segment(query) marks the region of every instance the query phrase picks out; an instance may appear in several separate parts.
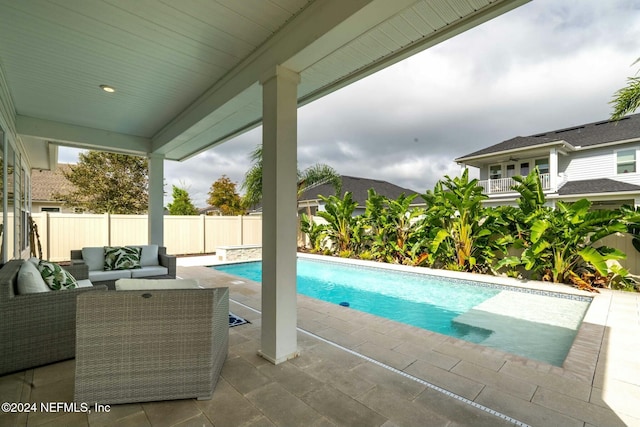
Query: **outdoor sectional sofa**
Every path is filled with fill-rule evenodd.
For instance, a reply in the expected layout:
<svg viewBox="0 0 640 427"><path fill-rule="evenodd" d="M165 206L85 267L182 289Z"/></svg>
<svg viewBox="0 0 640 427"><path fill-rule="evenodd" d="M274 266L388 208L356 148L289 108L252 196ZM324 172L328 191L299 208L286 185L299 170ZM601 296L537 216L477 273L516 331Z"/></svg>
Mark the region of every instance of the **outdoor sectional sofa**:
<svg viewBox="0 0 640 427"><path fill-rule="evenodd" d="M72 358L76 355L76 299L78 295L100 291L106 291L106 286L88 286L67 290L20 294L18 285L22 264L31 262L19 259L8 261L0 270L0 341L0 375ZM79 280L88 279L80 274L74 277Z"/></svg>
<svg viewBox="0 0 640 427"><path fill-rule="evenodd" d="M140 268L105 270L105 247L85 247L80 250L71 250L71 266L66 268L73 276L86 274L94 285L106 285L110 290L115 290L115 283L118 279L133 278L176 279L176 256L166 255L166 247L155 245L132 245L128 247L141 248L140 263Z"/></svg>

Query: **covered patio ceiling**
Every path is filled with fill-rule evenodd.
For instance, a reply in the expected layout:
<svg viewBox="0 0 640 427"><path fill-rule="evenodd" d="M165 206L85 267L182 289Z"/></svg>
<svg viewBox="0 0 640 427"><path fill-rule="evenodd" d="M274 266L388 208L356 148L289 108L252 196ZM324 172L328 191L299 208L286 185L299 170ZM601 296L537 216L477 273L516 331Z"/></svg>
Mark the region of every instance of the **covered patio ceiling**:
<svg viewBox="0 0 640 427"><path fill-rule="evenodd" d="M526 2L522 0L225 0L213 2L205 0L0 0L0 125L21 149L33 169L55 169L58 145L144 155L149 158L149 243L163 245L163 160L184 160L263 123L262 316L260 354L275 365L298 356L296 322L296 215L297 111L298 107ZM116 88L112 94L102 91L102 84Z"/></svg>
<svg viewBox="0 0 640 427"><path fill-rule="evenodd" d="M298 105L303 105L527 2L523 0L182 0L178 1L162 0L0 0L0 108L16 120L11 133L18 135L33 169L51 169L57 162L57 145L148 155L153 154L171 160L184 160L259 125L262 119L262 97L261 78L281 66L301 75L297 91ZM100 85L115 87L115 93L103 92Z"/></svg>

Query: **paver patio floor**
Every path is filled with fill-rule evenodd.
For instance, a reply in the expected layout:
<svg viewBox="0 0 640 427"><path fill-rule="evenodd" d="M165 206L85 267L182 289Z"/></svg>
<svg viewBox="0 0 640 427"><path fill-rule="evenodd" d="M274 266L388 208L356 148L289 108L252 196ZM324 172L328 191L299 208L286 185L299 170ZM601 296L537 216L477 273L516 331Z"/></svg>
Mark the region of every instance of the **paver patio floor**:
<svg viewBox="0 0 640 427"><path fill-rule="evenodd" d="M34 426L39 425L97 426L110 425L135 426L386 426L489 426L514 425L513 420L533 426L640 426L640 365L636 362L640 349L640 297L636 294L608 291L597 295L589 310L563 368L548 365L302 296L298 296L298 342L302 356L276 366L257 356L260 345L260 286L204 267L178 267L178 275L213 285L230 287L230 309L252 323L230 328L230 351L213 397L210 401L187 400L117 405L102 413L0 413L0 425ZM74 360L70 360L0 377L0 401L5 402L71 402L73 395ZM483 408L503 414L510 419L501 418ZM433 387L448 390L448 395Z"/></svg>

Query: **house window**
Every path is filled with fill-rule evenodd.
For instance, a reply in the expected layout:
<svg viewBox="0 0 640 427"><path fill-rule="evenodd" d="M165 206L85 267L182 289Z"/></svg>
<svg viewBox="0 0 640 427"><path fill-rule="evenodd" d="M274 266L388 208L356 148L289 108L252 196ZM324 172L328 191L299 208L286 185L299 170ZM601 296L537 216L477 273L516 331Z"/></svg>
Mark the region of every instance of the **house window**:
<svg viewBox="0 0 640 427"><path fill-rule="evenodd" d="M506 166L506 176L509 178L515 176L515 166L514 164L510 164Z"/></svg>
<svg viewBox="0 0 640 427"><path fill-rule="evenodd" d="M498 179L502 178L502 169L501 165L494 165L489 167L489 178L492 179Z"/></svg>
<svg viewBox="0 0 640 427"><path fill-rule="evenodd" d="M549 164L549 160L545 158L546 159L539 159L535 160L535 166L538 167L540 175L541 174L548 174L550 171Z"/></svg>
<svg viewBox="0 0 640 427"><path fill-rule="evenodd" d="M632 173L636 173L636 152L635 148L630 150L625 150L617 151L617 158L616 162L617 166L617 174Z"/></svg>
<svg viewBox="0 0 640 427"><path fill-rule="evenodd" d="M41 207L41 212L55 212L59 213L60 212L60 208L58 207Z"/></svg>
<svg viewBox="0 0 640 427"><path fill-rule="evenodd" d="M529 167L529 163L527 162L525 163L521 163L520 166L520 175L525 176L527 176L530 172Z"/></svg>

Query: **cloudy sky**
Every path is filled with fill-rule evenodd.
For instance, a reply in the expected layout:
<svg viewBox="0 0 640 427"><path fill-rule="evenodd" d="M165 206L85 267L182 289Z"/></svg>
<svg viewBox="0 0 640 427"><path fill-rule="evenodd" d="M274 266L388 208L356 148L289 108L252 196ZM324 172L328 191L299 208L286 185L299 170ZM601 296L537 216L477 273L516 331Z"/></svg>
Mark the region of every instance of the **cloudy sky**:
<svg viewBox="0 0 640 427"><path fill-rule="evenodd" d="M640 0L536 0L299 109L298 162L301 170L315 163L328 164L344 175L381 179L420 192L430 189L444 175L457 175L460 170L454 158L519 135L524 136L609 118L611 111L610 101L615 91L624 86L628 77L636 75L640 66L632 64L640 55ZM262 141L260 127L184 162L166 161L165 166L167 202L171 201L171 185L187 188L196 206L204 208L211 184L224 174L240 186L250 164L248 154ZM60 148L59 162L75 162L78 151Z"/></svg>

